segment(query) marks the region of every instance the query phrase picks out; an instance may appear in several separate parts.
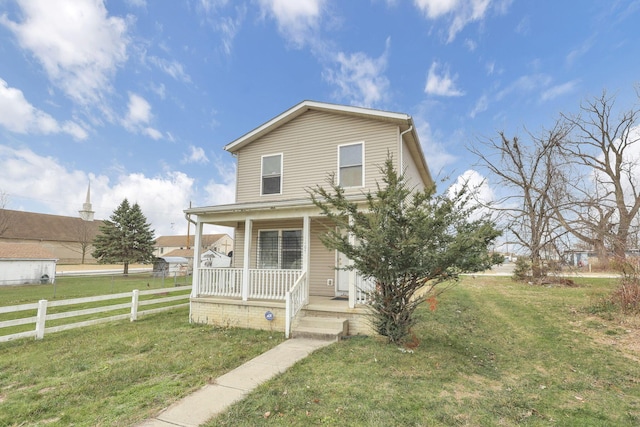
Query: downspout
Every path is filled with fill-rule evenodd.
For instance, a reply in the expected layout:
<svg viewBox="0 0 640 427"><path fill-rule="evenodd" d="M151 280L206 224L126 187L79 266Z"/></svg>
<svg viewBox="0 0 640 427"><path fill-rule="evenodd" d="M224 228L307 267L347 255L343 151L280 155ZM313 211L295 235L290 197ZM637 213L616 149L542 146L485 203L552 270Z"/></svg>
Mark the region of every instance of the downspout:
<svg viewBox="0 0 640 427"><path fill-rule="evenodd" d="M399 138L399 172L400 174L404 174L403 165L404 167L403 160L403 135L413 130L413 125L409 125L411 126L406 130L400 133Z"/></svg>
<svg viewBox="0 0 640 427"><path fill-rule="evenodd" d="M191 214L185 213L185 219L192 224L197 225L197 223L195 221L191 220L190 215Z"/></svg>
<svg viewBox="0 0 640 427"><path fill-rule="evenodd" d="M194 262L193 260L194 265L192 268L192 285L191 296L195 296L195 293L194 279L196 275L196 270L195 266L196 262L195 257L195 246L194 248ZM190 223L194 224L196 232L197 234L198 230L197 223L190 218L190 214L185 213L185 219L186 219L188 223ZM189 323L193 323L192 310L192 304L190 301L189 306ZM195 240L196 240L194 235L194 247L195 245ZM197 281L196 279L196 283L195 285L197 285Z"/></svg>

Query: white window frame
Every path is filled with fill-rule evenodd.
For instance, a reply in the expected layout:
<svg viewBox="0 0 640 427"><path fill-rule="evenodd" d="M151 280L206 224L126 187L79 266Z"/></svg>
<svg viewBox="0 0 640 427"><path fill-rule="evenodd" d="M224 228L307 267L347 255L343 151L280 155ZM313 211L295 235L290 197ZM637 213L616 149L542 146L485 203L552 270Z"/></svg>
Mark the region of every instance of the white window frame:
<svg viewBox="0 0 640 427"><path fill-rule="evenodd" d="M260 182L260 192L261 196L266 196L281 195L283 190L284 172L284 157L283 153L272 153L274 154L261 155ZM274 157L276 156L280 156L280 187L278 193L270 193L264 194L264 184L263 180L265 176L264 175L264 159L268 157Z"/></svg>
<svg viewBox="0 0 640 427"><path fill-rule="evenodd" d="M278 257L277 262L277 267L274 269L283 269L282 265L283 259L283 251L282 244L283 232L290 231L300 231L302 240L304 238L304 234L302 229L298 228L286 228L282 229L259 229L256 237L257 241L256 248L257 252L256 261L256 265L261 269L269 269L271 268L262 267L261 264L261 259L260 259L262 251L260 249L260 236L262 232L271 232L278 231L277 245L278 243L277 253ZM302 264L303 248L301 248L301 258L300 260Z"/></svg>
<svg viewBox="0 0 640 427"><path fill-rule="evenodd" d="M357 145L361 145L362 158L361 169L362 167L361 181L361 185L357 186L346 186L342 188L361 188L365 186L365 141L360 141L358 142L349 143L345 144L341 144L337 146L337 161L338 181L338 185L341 185L341 167L340 162L341 158L340 153L341 155L341 148L344 147Z"/></svg>

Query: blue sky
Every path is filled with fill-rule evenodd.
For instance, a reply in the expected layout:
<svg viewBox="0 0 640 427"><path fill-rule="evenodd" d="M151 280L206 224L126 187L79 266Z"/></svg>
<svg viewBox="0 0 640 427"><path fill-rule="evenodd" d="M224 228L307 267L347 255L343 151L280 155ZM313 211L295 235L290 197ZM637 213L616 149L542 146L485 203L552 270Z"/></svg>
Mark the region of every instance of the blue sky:
<svg viewBox="0 0 640 427"><path fill-rule="evenodd" d="M381 0L184 0L162 1L134 0L0 0L0 191L8 197L6 208L64 215L78 215L90 180L95 217L106 220L123 198L138 202L158 235L186 233L183 208L234 202L235 161L221 147L305 99L369 107L411 114L415 120L428 164L435 176L483 176L465 147L504 131L510 136L552 125L559 112L578 113L580 102L606 91L617 96L617 105L629 109L637 100L634 89L640 81L639 1Z"/></svg>

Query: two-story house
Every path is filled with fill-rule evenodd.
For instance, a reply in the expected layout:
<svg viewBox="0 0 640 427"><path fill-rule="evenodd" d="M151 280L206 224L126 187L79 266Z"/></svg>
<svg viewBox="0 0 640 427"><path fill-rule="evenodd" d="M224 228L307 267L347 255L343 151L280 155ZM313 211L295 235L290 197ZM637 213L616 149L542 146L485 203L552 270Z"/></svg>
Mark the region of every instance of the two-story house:
<svg viewBox="0 0 640 427"><path fill-rule="evenodd" d="M233 227L235 231L235 248L232 268L207 268L194 264L193 290L191 297L191 321L263 329L284 330L287 336L296 330L297 318L318 316L344 319L344 332L349 334L370 333L368 323L363 317L368 285L354 272L340 269L350 261L339 254L324 247L319 237L331 226L310 201L308 190L318 185L327 186L327 178L332 174L348 195L356 201L365 200L364 193L375 191L377 182L381 182L380 169L390 153L398 171L404 171L411 185L419 189L431 185L432 181L411 115L310 101L304 101L225 146L237 160L236 204L185 209L196 226L194 247L198 250L204 224Z"/></svg>

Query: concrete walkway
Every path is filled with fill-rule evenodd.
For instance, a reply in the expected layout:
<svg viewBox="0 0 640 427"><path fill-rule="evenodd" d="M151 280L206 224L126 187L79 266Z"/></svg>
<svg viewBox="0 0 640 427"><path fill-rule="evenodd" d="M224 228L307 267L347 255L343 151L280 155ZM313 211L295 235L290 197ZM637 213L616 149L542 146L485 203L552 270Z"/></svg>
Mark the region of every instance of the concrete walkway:
<svg viewBox="0 0 640 427"><path fill-rule="evenodd" d="M144 421L138 427L194 427L203 424L226 409L230 405L242 399L251 391L260 384L285 371L297 362L310 354L317 349L329 345L332 341L299 338L287 340L268 351L233 370L219 377L211 384L207 385L164 410L154 418Z"/></svg>

